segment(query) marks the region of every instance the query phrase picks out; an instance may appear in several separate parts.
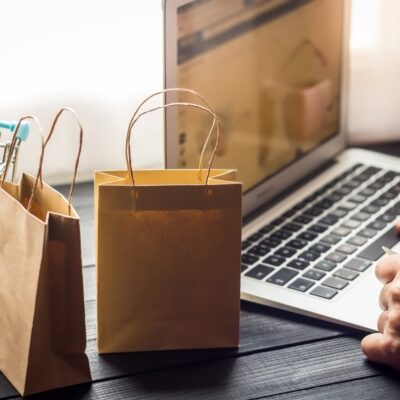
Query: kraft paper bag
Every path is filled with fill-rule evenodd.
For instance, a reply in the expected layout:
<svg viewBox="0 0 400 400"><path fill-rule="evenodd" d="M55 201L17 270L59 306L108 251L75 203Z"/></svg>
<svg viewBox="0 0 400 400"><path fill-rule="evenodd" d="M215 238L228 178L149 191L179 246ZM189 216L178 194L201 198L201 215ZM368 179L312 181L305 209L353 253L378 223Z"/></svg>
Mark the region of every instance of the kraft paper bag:
<svg viewBox="0 0 400 400"><path fill-rule="evenodd" d="M181 105L195 107L210 114L214 119L213 126L209 133L205 146L209 143L210 136L217 121L215 114L206 107L191 103L172 103L140 113L138 108L129 125L126 149L127 171L100 171L95 173L95 199L98 317L98 348L100 353L180 349L237 347L239 343L241 225L242 219L242 184L235 180L236 170L211 169L212 158L206 170L131 170L130 137L132 127L141 116L155 109ZM178 89L183 92L196 93L189 90Z"/></svg>
<svg viewBox="0 0 400 400"><path fill-rule="evenodd" d="M85 354L86 340L79 217L70 203L74 182L68 200L55 190L43 182L38 188L38 179L41 175L43 151L64 108L56 116L52 129L43 146L38 176L36 179L23 172L18 185L2 180L0 191L0 362L0 370L22 396L62 387L91 381L88 359Z"/></svg>

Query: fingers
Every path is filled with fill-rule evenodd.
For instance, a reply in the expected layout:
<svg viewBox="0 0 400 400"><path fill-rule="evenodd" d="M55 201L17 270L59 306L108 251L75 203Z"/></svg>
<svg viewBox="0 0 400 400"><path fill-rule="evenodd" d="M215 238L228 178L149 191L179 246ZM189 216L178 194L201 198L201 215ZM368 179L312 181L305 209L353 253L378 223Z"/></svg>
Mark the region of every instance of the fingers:
<svg viewBox="0 0 400 400"><path fill-rule="evenodd" d="M385 311L381 313L378 319L377 326L379 332L383 333L384 330L386 326L388 318L388 313L389 312Z"/></svg>
<svg viewBox="0 0 400 400"><path fill-rule="evenodd" d="M398 233L400 234L400 221L398 221L400 220L396 221L396 228Z"/></svg>
<svg viewBox="0 0 400 400"><path fill-rule="evenodd" d="M387 363L387 356L385 350L384 341L384 337L382 333L373 333L363 338L361 343L361 347L367 358L374 362L383 363Z"/></svg>
<svg viewBox="0 0 400 400"><path fill-rule="evenodd" d="M375 362L389 365L398 370L400 370L400 339L396 337L388 337L380 333L375 333L367 336L362 340L361 345L362 349L365 354L370 360Z"/></svg>
<svg viewBox="0 0 400 400"><path fill-rule="evenodd" d="M388 309L389 293L389 285L385 285L382 289L380 293L379 300L379 304L381 309L385 311L386 310Z"/></svg>
<svg viewBox="0 0 400 400"><path fill-rule="evenodd" d="M396 254L392 255L388 255L383 258L377 265L375 271L377 278L383 283L387 283L392 281L396 275L400 270L400 254Z"/></svg>

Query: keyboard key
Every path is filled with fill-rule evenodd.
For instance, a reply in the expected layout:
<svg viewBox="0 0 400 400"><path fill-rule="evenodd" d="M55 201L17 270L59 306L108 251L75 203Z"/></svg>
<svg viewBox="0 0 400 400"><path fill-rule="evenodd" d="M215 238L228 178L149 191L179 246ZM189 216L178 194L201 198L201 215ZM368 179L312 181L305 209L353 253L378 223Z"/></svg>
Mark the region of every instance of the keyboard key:
<svg viewBox="0 0 400 400"><path fill-rule="evenodd" d="M246 273L244 275L255 279L261 280L263 279L273 271L274 271L274 268L270 267L261 264L259 265L258 265Z"/></svg>
<svg viewBox="0 0 400 400"><path fill-rule="evenodd" d="M392 248L395 244L397 244L399 240L399 235L397 232L395 227L393 227L383 234L372 243L357 256L371 261L375 261L379 259L384 253L382 246L384 246L388 248Z"/></svg>
<svg viewBox="0 0 400 400"><path fill-rule="evenodd" d="M371 202L371 205L373 205L379 208L379 209L386 206L390 201L390 200L383 198L380 197L375 200Z"/></svg>
<svg viewBox="0 0 400 400"><path fill-rule="evenodd" d="M351 229L341 226L331 231L331 233L335 235L340 237L344 237L351 233L352 231Z"/></svg>
<svg viewBox="0 0 400 400"><path fill-rule="evenodd" d="M277 231L270 235L270 238L280 240L285 240L292 236L293 233L288 231L280 230Z"/></svg>
<svg viewBox="0 0 400 400"><path fill-rule="evenodd" d="M376 192L377 191L371 188L366 188L357 193L357 195L360 195L365 197L369 197L375 194Z"/></svg>
<svg viewBox="0 0 400 400"><path fill-rule="evenodd" d="M267 282L282 286L285 284L295 276L299 273L298 272L291 269L286 268L282 268L277 272L269 278L268 277Z"/></svg>
<svg viewBox="0 0 400 400"><path fill-rule="evenodd" d="M343 195L340 193L336 191L333 192L324 199L326 199L332 201L334 203L338 202L339 201L343 198Z"/></svg>
<svg viewBox="0 0 400 400"><path fill-rule="evenodd" d="M303 258L309 261L313 261L319 258L320 256L320 254L313 251L305 251L298 256L302 258Z"/></svg>
<svg viewBox="0 0 400 400"><path fill-rule="evenodd" d="M244 264L241 264L241 272L243 272L249 268L249 266Z"/></svg>
<svg viewBox="0 0 400 400"><path fill-rule="evenodd" d="M340 246L339 246L336 250L347 255L350 255L354 253L357 249L357 247L350 244L344 244Z"/></svg>
<svg viewBox="0 0 400 400"><path fill-rule="evenodd" d="M331 215L332 214L338 217L339 219L342 218L347 215L349 211L346 209L340 208L340 207L336 209L332 211L331 210Z"/></svg>
<svg viewBox="0 0 400 400"><path fill-rule="evenodd" d="M271 222L272 225L277 226L278 226L285 222L285 219L281 217L280 217L278 218L277 218Z"/></svg>
<svg viewBox="0 0 400 400"><path fill-rule="evenodd" d="M328 245L321 243L317 243L313 245L308 249L310 250L319 253L324 253L331 249L332 248Z"/></svg>
<svg viewBox="0 0 400 400"><path fill-rule="evenodd" d="M282 257L288 258L292 256L296 253L296 250L287 247L283 247L283 248L278 249L275 254Z"/></svg>
<svg viewBox="0 0 400 400"><path fill-rule="evenodd" d="M307 231L306 231L302 233L297 237L300 239L308 241L311 241L317 238L317 235L314 233Z"/></svg>
<svg viewBox="0 0 400 400"><path fill-rule="evenodd" d="M362 246L367 240L366 238L359 236L356 235L348 240L347 243L357 246Z"/></svg>
<svg viewBox="0 0 400 400"><path fill-rule="evenodd" d="M315 207L313 207L306 209L304 212L304 214L309 215L313 217L315 217L321 215L324 211L323 209Z"/></svg>
<svg viewBox="0 0 400 400"><path fill-rule="evenodd" d="M346 202L340 205L340 208L350 211L354 210L358 205L358 204L351 202L347 201L349 202Z"/></svg>
<svg viewBox="0 0 400 400"><path fill-rule="evenodd" d="M344 279L350 281L351 281L358 277L359 275L358 273L352 270L346 268L342 268L334 272L333 276Z"/></svg>
<svg viewBox="0 0 400 400"><path fill-rule="evenodd" d="M257 232L255 233L246 239L253 242L255 242L259 240L263 237L263 234L259 232Z"/></svg>
<svg viewBox="0 0 400 400"><path fill-rule="evenodd" d="M347 185L343 185L337 189L337 192L341 193L344 197L345 196L352 192L355 189L352 187Z"/></svg>
<svg viewBox="0 0 400 400"><path fill-rule="evenodd" d="M257 256L262 257L266 255L270 252L270 249L266 247L258 246L256 246L252 248L247 252Z"/></svg>
<svg viewBox="0 0 400 400"><path fill-rule="evenodd" d="M400 184L398 183L396 184L391 187L391 191L398 193L400 193Z"/></svg>
<svg viewBox="0 0 400 400"><path fill-rule="evenodd" d="M384 222L380 220L375 220L377 221L374 221L368 225L367 224L367 228L377 230L381 230L386 227L387 223Z"/></svg>
<svg viewBox="0 0 400 400"><path fill-rule="evenodd" d="M372 166L368 167L364 172L364 174L366 174L370 176L374 175L375 174L380 171L381 171L381 168L376 167Z"/></svg>
<svg viewBox="0 0 400 400"><path fill-rule="evenodd" d="M359 204L364 203L365 200L367 200L367 197L365 196L360 195L356 195L352 197L350 197L349 201L351 201L351 202Z"/></svg>
<svg viewBox="0 0 400 400"><path fill-rule="evenodd" d="M334 235L328 235L320 239L322 242L333 245L337 244L341 239L341 238Z"/></svg>
<svg viewBox="0 0 400 400"><path fill-rule="evenodd" d="M387 212L385 212L385 213L378 217L377 220L388 223L393 222L396 217L395 215Z"/></svg>
<svg viewBox="0 0 400 400"><path fill-rule="evenodd" d="M370 204L365 207L361 209L361 212L364 212L370 214L374 214L379 211L380 208L372 205Z"/></svg>
<svg viewBox="0 0 400 400"><path fill-rule="evenodd" d="M347 257L345 254L336 252L332 252L334 253L330 253L327 257L326 255L326 260L327 260L331 261L335 263L339 263L345 260Z"/></svg>
<svg viewBox="0 0 400 400"><path fill-rule="evenodd" d="M309 264L309 262L304 260L297 259L290 261L288 264L289 267L299 270L304 270Z"/></svg>
<svg viewBox="0 0 400 400"><path fill-rule="evenodd" d="M321 209L328 209L332 207L334 203L331 200L327 199L323 199L315 204L315 206Z"/></svg>
<svg viewBox="0 0 400 400"><path fill-rule="evenodd" d="M285 258L276 255L273 255L269 256L263 260L263 263L269 264L273 266L279 266L285 262Z"/></svg>
<svg viewBox="0 0 400 400"><path fill-rule="evenodd" d="M289 288L303 292L307 292L306 291L315 284L311 281L306 279L300 278L299 278L294 281L288 286Z"/></svg>
<svg viewBox="0 0 400 400"><path fill-rule="evenodd" d="M379 178L380 180L386 183L391 182L397 175L398 174L394 171L389 171L384 174L384 175Z"/></svg>
<svg viewBox="0 0 400 400"><path fill-rule="evenodd" d="M376 190L372 189L367 187L367 188L364 189L359 192L358 194L362 196L369 197L373 196L376 192Z"/></svg>
<svg viewBox="0 0 400 400"><path fill-rule="evenodd" d="M307 224L311 222L312 220L312 218L308 216L302 215L299 216L294 219L295 222L302 224Z"/></svg>
<svg viewBox="0 0 400 400"><path fill-rule="evenodd" d="M324 272L313 269L307 271L302 275L305 277L314 280L319 280L323 278L326 274Z"/></svg>
<svg viewBox="0 0 400 400"><path fill-rule="evenodd" d="M369 188L370 188L377 191L378 190L382 189L385 185L385 183L376 181L366 187Z"/></svg>
<svg viewBox="0 0 400 400"><path fill-rule="evenodd" d="M314 268L328 272L334 269L337 265L336 263L328 260L321 260L323 261L319 261L314 267Z"/></svg>
<svg viewBox="0 0 400 400"><path fill-rule="evenodd" d="M363 236L367 238L371 238L375 236L377 233L377 231L369 228L365 228L358 232L358 236L359 235Z"/></svg>
<svg viewBox="0 0 400 400"><path fill-rule="evenodd" d="M289 246L296 249L301 249L305 247L308 243L307 241L299 239L293 239L287 243L287 246Z"/></svg>
<svg viewBox="0 0 400 400"><path fill-rule="evenodd" d="M327 226L316 224L315 224L311 226L310 225L309 230L310 230L317 233L321 233L325 232L328 228Z"/></svg>
<svg viewBox="0 0 400 400"><path fill-rule="evenodd" d="M342 279L329 277L322 282L322 285L327 286L331 288L340 290L344 288L348 285L348 282Z"/></svg>
<svg viewBox="0 0 400 400"><path fill-rule="evenodd" d="M360 181L356 180L352 180L354 179L351 180L347 182L346 181L346 185L347 185L355 189L359 187L360 185Z"/></svg>
<svg viewBox="0 0 400 400"><path fill-rule="evenodd" d="M268 238L265 239L258 244L269 248L274 248L280 245L281 243L281 241L280 240L276 240Z"/></svg>
<svg viewBox="0 0 400 400"><path fill-rule="evenodd" d="M260 230L263 234L267 234L271 232L274 228L274 226L268 224L268 225L263 226Z"/></svg>
<svg viewBox="0 0 400 400"><path fill-rule="evenodd" d="M339 219L336 215L330 214L327 215L318 221L318 223L321 223L327 225L333 225L337 223Z"/></svg>
<svg viewBox="0 0 400 400"><path fill-rule="evenodd" d="M363 172L357 175L352 179L357 180L359 181L362 182L368 181L366 180L370 179L370 175L368 174L366 174Z"/></svg>
<svg viewBox="0 0 400 400"><path fill-rule="evenodd" d="M254 243L248 240L246 240L242 242L242 251L245 250L251 246Z"/></svg>
<svg viewBox="0 0 400 400"><path fill-rule="evenodd" d="M391 200L395 199L397 197L398 193L394 192L389 190L390 191L386 191L388 192L383 193L381 197L384 199Z"/></svg>
<svg viewBox="0 0 400 400"><path fill-rule="evenodd" d="M370 213L360 212L352 216L353 219L361 222L365 221L370 218Z"/></svg>
<svg viewBox="0 0 400 400"><path fill-rule="evenodd" d="M250 265L250 266L256 263L259 259L259 257L249 254L245 254L247 253L243 254L242 253L241 259L243 264Z"/></svg>
<svg viewBox="0 0 400 400"><path fill-rule="evenodd" d="M344 267L358 272L362 272L364 271L371 266L372 263L368 261L362 260L355 258L345 264Z"/></svg>
<svg viewBox="0 0 400 400"><path fill-rule="evenodd" d="M343 226L350 229L355 229L359 227L361 223L360 221L355 221L357 220L349 219L351 220L344 221L342 226Z"/></svg>
<svg viewBox="0 0 400 400"><path fill-rule="evenodd" d="M293 223L289 223L281 227L286 230L288 230L294 232L296 232L302 229L303 227L301 225Z"/></svg>
<svg viewBox="0 0 400 400"><path fill-rule="evenodd" d="M331 299L339 292L336 290L325 287L319 286L315 288L309 293L311 294L315 296L316 296L327 299Z"/></svg>

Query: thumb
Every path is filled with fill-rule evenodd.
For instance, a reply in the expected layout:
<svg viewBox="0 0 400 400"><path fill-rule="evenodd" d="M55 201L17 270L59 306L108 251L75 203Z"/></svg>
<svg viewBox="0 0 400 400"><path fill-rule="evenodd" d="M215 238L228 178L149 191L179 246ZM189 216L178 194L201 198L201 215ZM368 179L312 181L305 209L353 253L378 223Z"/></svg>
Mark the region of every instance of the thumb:
<svg viewBox="0 0 400 400"><path fill-rule="evenodd" d="M373 333L363 338L361 345L363 351L369 360L374 361L374 362L388 365L400 371L400 359L398 349L398 343L391 347L388 352L388 344L387 339L383 334L379 333ZM397 343L397 340L393 341Z"/></svg>
<svg viewBox="0 0 400 400"><path fill-rule="evenodd" d="M374 362L381 363L388 363L388 358L385 351L384 342L384 336L380 333L373 333L363 338L361 343L361 347L367 358Z"/></svg>

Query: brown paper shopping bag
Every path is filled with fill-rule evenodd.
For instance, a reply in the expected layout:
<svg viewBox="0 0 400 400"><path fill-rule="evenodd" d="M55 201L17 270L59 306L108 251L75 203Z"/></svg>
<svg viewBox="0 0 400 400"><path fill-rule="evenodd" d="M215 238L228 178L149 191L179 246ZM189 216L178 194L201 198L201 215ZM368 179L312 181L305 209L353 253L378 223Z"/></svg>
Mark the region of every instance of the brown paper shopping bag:
<svg viewBox="0 0 400 400"><path fill-rule="evenodd" d="M98 346L100 353L155 350L230 347L239 346L240 280L241 224L242 219L241 196L241 183L235 181L236 170L211 169L211 163L215 153L215 147L207 171L202 171L202 160L199 170L132 170L130 143L131 129L140 117L156 109L182 105L198 108L215 118L204 147L208 144L215 123L219 126L215 114L207 107L190 103L172 103L139 113L143 102L132 118L128 128L126 149L127 171L101 171L95 173L95 202L98 314ZM189 90L179 90L194 93Z"/></svg>
<svg viewBox="0 0 400 400"><path fill-rule="evenodd" d="M38 175L36 179L27 174L23 173L18 184L13 184L2 179L0 193L0 369L21 395L26 395L57 388L90 381L91 377L87 358L85 354L86 340L81 253L79 218L71 203L79 156L76 163L70 194L68 200L55 190L44 183L38 184L41 174L44 150L53 132L59 118L66 109L62 109L57 115L42 150ZM81 129L79 155L82 142L82 127Z"/></svg>

